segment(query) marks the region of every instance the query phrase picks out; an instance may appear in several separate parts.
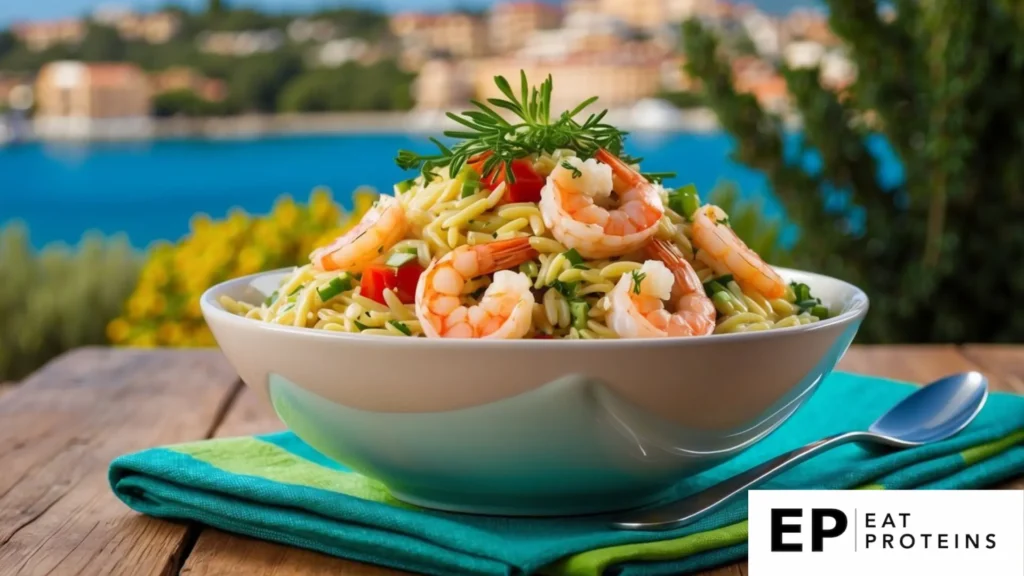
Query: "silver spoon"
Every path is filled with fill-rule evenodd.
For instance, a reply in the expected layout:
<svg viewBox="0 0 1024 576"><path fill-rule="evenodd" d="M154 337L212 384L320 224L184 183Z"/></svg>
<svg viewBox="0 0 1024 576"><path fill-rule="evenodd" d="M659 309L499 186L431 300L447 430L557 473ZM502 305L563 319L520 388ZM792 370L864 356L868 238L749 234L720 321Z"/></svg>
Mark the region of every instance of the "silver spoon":
<svg viewBox="0 0 1024 576"><path fill-rule="evenodd" d="M974 371L945 377L919 389L892 408L872 424L866 432L849 432L832 436L791 451L689 497L654 507L623 513L612 522L613 527L625 530L668 530L689 524L718 509L749 490L799 463L838 446L852 442L876 443L896 448L908 448L948 439L963 430L979 413L987 398L987 377Z"/></svg>

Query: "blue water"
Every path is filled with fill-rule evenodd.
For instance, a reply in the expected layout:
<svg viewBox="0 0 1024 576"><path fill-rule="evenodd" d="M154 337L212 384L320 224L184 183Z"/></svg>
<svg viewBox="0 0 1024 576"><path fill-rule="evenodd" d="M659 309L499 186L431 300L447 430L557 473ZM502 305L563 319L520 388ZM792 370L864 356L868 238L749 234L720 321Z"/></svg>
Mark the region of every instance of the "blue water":
<svg viewBox="0 0 1024 576"><path fill-rule="evenodd" d="M354 189L364 184L389 193L394 182L409 177L393 163L395 152L402 147L428 151L432 147L425 139L402 134L379 135L285 136L243 140L169 140L127 144L27 144L0 149L0 225L13 219L27 222L35 247L54 242L76 243L90 229L106 233L126 232L132 243L141 248L156 240L175 240L186 234L190 217L200 211L219 218L235 205L255 214L268 212L277 196L287 193L303 201L315 186L330 187L336 199L347 204ZM633 134L626 149L632 154L645 157L644 168L650 171L676 171L680 176L667 184L681 185L692 182L704 193L723 180L735 182L746 197L764 199L765 215L772 216L781 212L762 175L731 162L728 157L734 142L723 133L680 133L655 135Z"/></svg>

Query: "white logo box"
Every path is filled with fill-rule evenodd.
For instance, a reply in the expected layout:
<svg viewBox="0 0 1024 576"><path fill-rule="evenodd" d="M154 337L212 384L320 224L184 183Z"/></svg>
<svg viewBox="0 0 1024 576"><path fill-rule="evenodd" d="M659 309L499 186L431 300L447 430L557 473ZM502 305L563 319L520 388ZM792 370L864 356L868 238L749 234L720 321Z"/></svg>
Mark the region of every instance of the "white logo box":
<svg viewBox="0 0 1024 576"><path fill-rule="evenodd" d="M749 492L749 576L876 576L921 574L931 576L1024 576L1024 491L894 491L872 490L830 491L757 491Z"/></svg>

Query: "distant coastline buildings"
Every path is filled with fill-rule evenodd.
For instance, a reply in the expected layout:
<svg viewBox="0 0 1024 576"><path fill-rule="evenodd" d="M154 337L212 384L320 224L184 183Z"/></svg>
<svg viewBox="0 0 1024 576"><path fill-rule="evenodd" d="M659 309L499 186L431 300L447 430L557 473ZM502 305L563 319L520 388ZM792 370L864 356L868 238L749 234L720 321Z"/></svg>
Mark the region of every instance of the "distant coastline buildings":
<svg viewBox="0 0 1024 576"><path fill-rule="evenodd" d="M383 35L367 38L326 14L277 21L255 18L253 28L196 30L195 20L183 28L182 13L167 9L144 14L126 10L102 10L82 19L19 23L11 30L29 51L39 52L60 46L75 47L99 24L116 31L124 40L158 45L174 40L190 44L200 53L240 59L287 50L302 55L303 65L322 77L350 62L363 66L390 59L416 78L412 86L415 107L429 115L465 106L469 100L498 96L492 78L500 74L515 80L523 69L534 83L551 74L556 84L553 107L565 109L596 95L603 107L630 108L639 103L652 110L670 101L684 105L699 83L687 76L681 51L680 22L694 17L728 38L730 45L746 43L753 53L733 59L733 76L737 89L754 95L765 108L785 113L791 106L786 86L778 67L820 67L822 84L838 91L847 89L858 73L822 14L800 9L782 17L763 13L752 5L720 0L499 0L485 12L454 11L438 13L402 12L378 21ZM137 130L145 134L155 98L168 93L191 93L210 104L228 100L228 82L212 79L185 65L147 72L132 64L87 62L52 62L33 76L0 73L0 108L15 85L35 96L35 119L39 134L46 137L88 137Z"/></svg>

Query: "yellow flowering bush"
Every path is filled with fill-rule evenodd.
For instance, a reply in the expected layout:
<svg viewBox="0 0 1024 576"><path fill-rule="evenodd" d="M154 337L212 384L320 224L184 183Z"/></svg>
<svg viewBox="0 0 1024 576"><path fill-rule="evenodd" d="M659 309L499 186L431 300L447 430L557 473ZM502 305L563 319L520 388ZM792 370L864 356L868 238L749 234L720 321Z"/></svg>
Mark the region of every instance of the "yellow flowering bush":
<svg viewBox="0 0 1024 576"><path fill-rule="evenodd" d="M354 211L347 215L327 190L319 189L312 193L307 204L298 204L289 195L279 198L269 215L257 217L238 209L232 209L224 220L214 220L204 214L195 215L190 224L190 233L177 244L164 243L152 247L142 268L135 290L127 300L123 314L107 324L107 336L112 344L139 347L182 347L213 346L215 342L202 317L199 304L200 295L212 285L231 278L304 263L314 248L327 244L354 225L377 199L377 193L370 189L359 189L354 194Z"/></svg>

